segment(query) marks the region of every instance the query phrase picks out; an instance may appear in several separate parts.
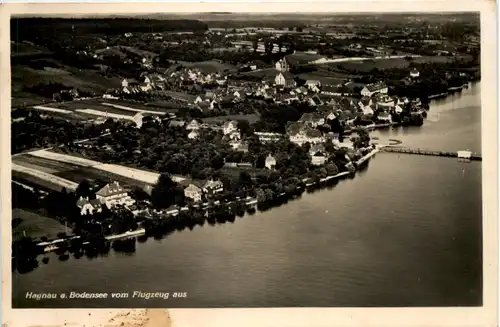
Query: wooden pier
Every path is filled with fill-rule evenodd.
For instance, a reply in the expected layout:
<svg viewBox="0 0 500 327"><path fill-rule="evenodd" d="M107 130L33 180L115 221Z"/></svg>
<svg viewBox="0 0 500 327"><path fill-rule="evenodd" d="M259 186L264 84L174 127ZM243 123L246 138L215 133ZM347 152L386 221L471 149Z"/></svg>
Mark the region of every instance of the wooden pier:
<svg viewBox="0 0 500 327"><path fill-rule="evenodd" d="M464 151L453 152L430 150L417 148L413 148L399 147L387 146L389 147L384 147L380 149L381 151L388 152L409 154L422 155L433 156L450 157L468 160L478 161L482 161L481 154Z"/></svg>

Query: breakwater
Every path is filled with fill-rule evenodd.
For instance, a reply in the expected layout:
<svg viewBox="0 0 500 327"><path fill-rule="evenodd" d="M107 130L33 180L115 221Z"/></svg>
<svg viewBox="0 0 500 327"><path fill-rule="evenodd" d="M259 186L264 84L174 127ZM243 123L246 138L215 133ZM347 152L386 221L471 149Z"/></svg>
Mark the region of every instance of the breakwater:
<svg viewBox="0 0 500 327"><path fill-rule="evenodd" d="M451 157L470 160L478 161L482 160L481 154L464 151L453 152L432 150L418 148L414 148L396 147L388 146L381 148L381 151L388 152L409 154L422 155L432 156Z"/></svg>

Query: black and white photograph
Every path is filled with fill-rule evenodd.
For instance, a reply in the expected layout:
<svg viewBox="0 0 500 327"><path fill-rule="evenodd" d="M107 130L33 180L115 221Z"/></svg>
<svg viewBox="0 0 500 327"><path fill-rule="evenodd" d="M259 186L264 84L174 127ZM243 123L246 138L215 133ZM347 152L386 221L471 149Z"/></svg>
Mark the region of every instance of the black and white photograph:
<svg viewBox="0 0 500 327"><path fill-rule="evenodd" d="M484 155L497 156L494 148L487 155L482 130L484 112L498 110L483 103L481 71L482 14L478 11L422 12L289 12L284 4L282 12L163 12L112 14L95 13L77 14L18 14L10 16L10 64L11 278L12 308L295 308L480 307L484 305L484 168Z"/></svg>

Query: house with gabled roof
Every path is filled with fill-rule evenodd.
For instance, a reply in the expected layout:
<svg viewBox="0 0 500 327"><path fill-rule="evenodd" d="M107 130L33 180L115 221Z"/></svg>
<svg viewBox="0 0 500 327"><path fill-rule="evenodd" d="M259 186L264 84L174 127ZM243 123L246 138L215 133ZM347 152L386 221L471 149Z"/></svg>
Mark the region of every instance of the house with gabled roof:
<svg viewBox="0 0 500 327"><path fill-rule="evenodd" d="M311 157L311 164L317 166L319 166L325 164L327 160L327 158L324 151L319 151L317 152L312 154Z"/></svg>
<svg viewBox="0 0 500 327"><path fill-rule="evenodd" d="M81 197L78 199L76 204L80 211L80 215L84 216L87 215L92 215L96 213L98 213L102 211L102 205L99 200L95 199L89 200L89 198L87 197Z"/></svg>
<svg viewBox="0 0 500 327"><path fill-rule="evenodd" d="M176 119L169 121L168 126L171 127L184 127L186 123L184 120Z"/></svg>
<svg viewBox="0 0 500 327"><path fill-rule="evenodd" d="M296 86L296 81L295 83L294 77L290 72L286 71L281 71L275 76L274 81L276 85L281 86L287 88L291 88Z"/></svg>
<svg viewBox="0 0 500 327"><path fill-rule="evenodd" d="M184 189L184 193L185 197L190 199L194 202L200 202L202 199L203 192L202 189L193 183L191 183Z"/></svg>
<svg viewBox="0 0 500 327"><path fill-rule="evenodd" d="M186 130L198 130L200 128L201 124L196 119L192 119L186 126Z"/></svg>
<svg viewBox="0 0 500 327"><path fill-rule="evenodd" d="M309 127L301 123L293 123L288 126L287 131L288 136L290 141L300 146L308 141L310 144L324 142L324 138L322 134L319 130Z"/></svg>
<svg viewBox="0 0 500 327"><path fill-rule="evenodd" d="M361 91L361 95L370 97L375 94L378 93L387 94L388 92L388 88L386 84L382 82L378 82L378 83L367 84Z"/></svg>
<svg viewBox="0 0 500 327"><path fill-rule="evenodd" d="M224 123L223 127L223 131L224 135L230 134L238 130L238 126L237 128L238 122L234 120L231 121L228 121Z"/></svg>
<svg viewBox="0 0 500 327"><path fill-rule="evenodd" d="M269 153L265 160L265 167L268 169L274 169L276 165L276 158L274 157L270 154Z"/></svg>
<svg viewBox="0 0 500 327"><path fill-rule="evenodd" d="M214 194L222 192L224 189L223 183L222 182L218 180L210 179L204 184L203 189L204 192L210 194Z"/></svg>
<svg viewBox="0 0 500 327"><path fill-rule="evenodd" d="M325 148L325 146L321 143L314 143L316 144L312 144L309 150L309 153L311 156L318 152L320 152L322 153L326 151Z"/></svg>
<svg viewBox="0 0 500 327"><path fill-rule="evenodd" d="M304 113L298 121L298 122L314 128L318 126L322 125L326 122L322 116L318 115L315 113Z"/></svg>
<svg viewBox="0 0 500 327"><path fill-rule="evenodd" d="M318 106L323 104L323 101L316 95L308 99L308 104L313 107Z"/></svg>
<svg viewBox="0 0 500 327"><path fill-rule="evenodd" d="M198 138L199 134L196 130L192 130L188 135L189 140L190 139L194 139Z"/></svg>
<svg viewBox="0 0 500 327"><path fill-rule="evenodd" d="M96 199L98 199L101 204L105 204L110 209L119 205L123 205L126 207L131 205L136 202L129 196L127 191L116 181L115 181L108 184L96 192Z"/></svg>
<svg viewBox="0 0 500 327"><path fill-rule="evenodd" d="M379 112L378 117L377 115L377 120L388 123L392 122L392 120L391 115L387 112L383 111L385 112Z"/></svg>

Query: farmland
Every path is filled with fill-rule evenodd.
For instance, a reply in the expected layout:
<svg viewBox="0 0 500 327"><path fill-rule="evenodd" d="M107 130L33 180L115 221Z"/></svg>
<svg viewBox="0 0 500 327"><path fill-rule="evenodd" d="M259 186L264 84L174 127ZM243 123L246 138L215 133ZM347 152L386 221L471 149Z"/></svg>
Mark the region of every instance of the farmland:
<svg viewBox="0 0 500 327"><path fill-rule="evenodd" d="M117 180L122 183L143 188L154 184L158 181L159 173L112 164L103 163L79 157L62 154L45 150L40 150L14 157L13 161L16 166L13 170L18 178L37 184L45 188L61 190L64 181L67 188L77 187L69 184L74 183L78 183L84 179L89 179L102 180L108 182L112 180ZM171 178L177 182L183 181L186 179L178 175Z"/></svg>
<svg viewBox="0 0 500 327"><path fill-rule="evenodd" d="M59 103L50 103L43 105L32 106L32 109L49 114L54 115L54 114L63 118L86 120L93 118L97 116L130 120L138 113L145 115L156 115L161 116L166 114L168 110L161 108L136 104L121 100L119 101L108 99L96 98L94 99L88 99L71 101Z"/></svg>
<svg viewBox="0 0 500 327"><path fill-rule="evenodd" d="M42 216L36 213L17 208L12 210L12 238L15 240L25 235L29 237L38 238L45 236L50 239L55 238L58 234L66 231L65 226L56 220L54 219Z"/></svg>
<svg viewBox="0 0 500 327"><path fill-rule="evenodd" d="M374 69L382 70L391 69L404 69L409 67L411 62L418 63L446 63L451 61L455 58L452 57L436 56L424 56L420 57L416 57L409 60L402 58L394 58L374 59L360 60L344 62L337 62L324 64L327 66L334 69L340 70L355 71L363 73L364 72L368 72Z"/></svg>
<svg viewBox="0 0 500 327"><path fill-rule="evenodd" d="M88 92L92 94L96 93L100 94L111 88L119 87L121 82L118 78L114 77L111 78L102 76L99 70L79 69L62 65L57 65L60 67L55 67L33 68L26 65L13 65L11 70L12 86L12 91L13 97L17 97L17 93L34 93L32 92L26 92L25 88L35 87L39 85L43 85L59 83L69 88L76 88L81 91Z"/></svg>
<svg viewBox="0 0 500 327"><path fill-rule="evenodd" d="M179 63L186 67L194 69L199 69L201 72L206 73L219 73L227 70L230 71L236 71L236 67L232 65L228 64L222 63L216 60L212 60L208 61L198 62L194 62L178 61L178 64Z"/></svg>
<svg viewBox="0 0 500 327"><path fill-rule="evenodd" d="M251 114L247 115L233 115L221 116L205 118L202 120L206 123L212 123L223 122L231 120L242 121L247 121L251 124L255 123L255 122L259 121L260 117L258 115L254 114Z"/></svg>
<svg viewBox="0 0 500 327"><path fill-rule="evenodd" d="M63 188L74 191L78 185L77 183L71 181L43 171L31 168L14 163L12 165L12 175L14 179L18 178L40 186L43 188L56 191L61 191L62 187Z"/></svg>

